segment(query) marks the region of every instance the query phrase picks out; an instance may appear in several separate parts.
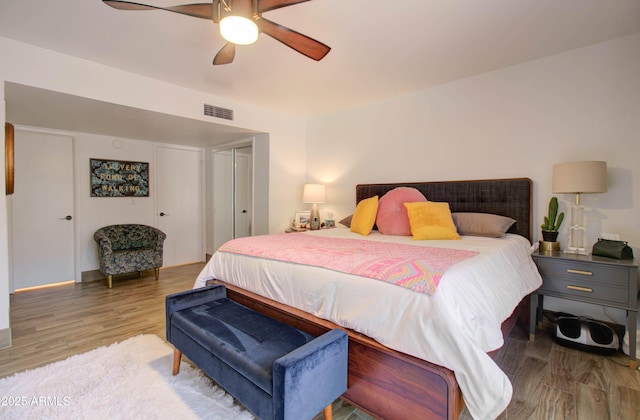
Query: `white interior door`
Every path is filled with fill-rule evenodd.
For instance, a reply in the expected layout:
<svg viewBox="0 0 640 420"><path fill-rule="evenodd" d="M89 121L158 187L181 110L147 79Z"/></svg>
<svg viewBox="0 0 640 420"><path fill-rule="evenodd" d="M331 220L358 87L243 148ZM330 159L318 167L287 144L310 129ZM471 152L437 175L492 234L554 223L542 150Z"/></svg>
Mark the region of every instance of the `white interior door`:
<svg viewBox="0 0 640 420"><path fill-rule="evenodd" d="M15 191L10 200L11 204L12 266L13 290L65 281L74 280L74 235L73 202L74 181L73 174L73 137L64 135L16 129L15 134Z"/></svg>
<svg viewBox="0 0 640 420"><path fill-rule="evenodd" d="M236 150L235 158L235 180L234 184L235 192L235 232L234 237L237 238L251 236L252 205L251 198L251 147Z"/></svg>
<svg viewBox="0 0 640 420"><path fill-rule="evenodd" d="M231 151L217 151L213 153L213 238L214 252L223 244L229 240L233 239L233 197L232 172L233 168Z"/></svg>
<svg viewBox="0 0 640 420"><path fill-rule="evenodd" d="M156 166L155 175L157 184L155 188L156 194L156 213L157 227L167 235L164 245L164 253L163 262L164 266L169 266L190 263L204 260L203 244L202 191L202 153L201 149L179 148L159 146L156 149Z"/></svg>

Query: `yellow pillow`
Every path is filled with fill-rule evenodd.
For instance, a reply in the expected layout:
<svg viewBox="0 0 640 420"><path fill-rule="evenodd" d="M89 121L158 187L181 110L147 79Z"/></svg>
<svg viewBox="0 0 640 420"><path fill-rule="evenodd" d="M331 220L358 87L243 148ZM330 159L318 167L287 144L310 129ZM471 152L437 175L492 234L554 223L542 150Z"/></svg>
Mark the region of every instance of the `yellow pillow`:
<svg viewBox="0 0 640 420"><path fill-rule="evenodd" d="M419 240L460 239L453 221L448 203L444 202L422 202L404 203L408 213L412 235L412 239Z"/></svg>
<svg viewBox="0 0 640 420"><path fill-rule="evenodd" d="M362 200L358 203L352 218L350 227L350 231L366 236L370 233L375 223L378 206L378 195L370 198Z"/></svg>

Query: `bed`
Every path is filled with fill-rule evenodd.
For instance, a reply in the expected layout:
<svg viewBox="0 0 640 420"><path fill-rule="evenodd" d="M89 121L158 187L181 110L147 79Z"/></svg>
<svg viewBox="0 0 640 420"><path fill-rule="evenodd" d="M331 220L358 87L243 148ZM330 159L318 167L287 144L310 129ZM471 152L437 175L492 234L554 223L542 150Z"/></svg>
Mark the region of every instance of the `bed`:
<svg viewBox="0 0 640 420"><path fill-rule="evenodd" d="M269 254L258 257L233 250L234 240L213 255L196 280L194 288L216 281L226 284L231 298L254 309L313 334L319 334L337 326L349 331L349 388L342 398L377 418L457 419L465 404L474 418L495 418L509 403L512 391L510 381L487 354L502 346L504 336L513 324L520 303L542 283L530 256L531 226L531 179L513 179L356 185L356 202L383 195L400 187L418 190L431 202L447 203L452 213L486 213L509 217L516 221L502 238L464 235L457 241L412 241L411 237L380 234L375 229L365 238L343 227L303 233L284 234L241 239L245 241L276 243L299 241L340 241L387 249L398 247L424 247L437 253L469 254L447 266L434 290L425 293L341 270L328 262L317 265L281 260Z"/></svg>

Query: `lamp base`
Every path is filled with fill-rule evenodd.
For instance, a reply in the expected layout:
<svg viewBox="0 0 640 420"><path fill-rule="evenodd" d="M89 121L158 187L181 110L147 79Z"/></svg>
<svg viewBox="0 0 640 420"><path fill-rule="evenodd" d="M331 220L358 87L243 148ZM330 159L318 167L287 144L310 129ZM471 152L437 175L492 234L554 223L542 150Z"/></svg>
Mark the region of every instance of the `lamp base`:
<svg viewBox="0 0 640 420"><path fill-rule="evenodd" d="M569 254L589 255L589 253L584 246L585 240L585 232L584 217L585 207L580 204L580 194L576 192L576 204L570 207L571 219L571 224L569 228L569 242L567 247L563 252Z"/></svg>
<svg viewBox="0 0 640 420"><path fill-rule="evenodd" d="M310 218L309 222L310 230L318 230L320 227L320 216L317 204L314 203L311 210L310 214Z"/></svg>
<svg viewBox="0 0 640 420"><path fill-rule="evenodd" d="M563 252L567 254L587 255L589 255L590 254L588 250L584 248L574 247L568 246Z"/></svg>

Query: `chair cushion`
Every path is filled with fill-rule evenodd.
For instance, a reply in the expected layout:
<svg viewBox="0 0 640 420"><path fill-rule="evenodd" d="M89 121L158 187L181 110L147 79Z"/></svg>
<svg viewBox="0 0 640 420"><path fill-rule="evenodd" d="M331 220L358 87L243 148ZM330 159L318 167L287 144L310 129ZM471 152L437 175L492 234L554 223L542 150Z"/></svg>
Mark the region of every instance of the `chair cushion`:
<svg viewBox="0 0 640 420"><path fill-rule="evenodd" d="M171 316L171 324L185 333L207 350L272 396L273 388L272 377L273 362L279 358L314 339L315 337L265 316L226 298L222 298L176 312Z"/></svg>

